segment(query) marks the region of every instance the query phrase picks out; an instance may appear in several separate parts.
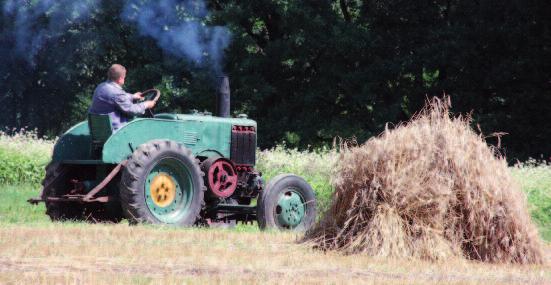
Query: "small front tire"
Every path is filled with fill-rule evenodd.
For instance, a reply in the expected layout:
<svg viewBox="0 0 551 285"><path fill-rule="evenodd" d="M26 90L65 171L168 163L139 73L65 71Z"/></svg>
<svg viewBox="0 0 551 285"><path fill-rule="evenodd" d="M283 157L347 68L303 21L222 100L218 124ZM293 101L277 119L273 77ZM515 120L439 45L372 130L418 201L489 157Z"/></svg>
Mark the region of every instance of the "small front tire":
<svg viewBox="0 0 551 285"><path fill-rule="evenodd" d="M316 201L314 192L311 186L301 177L291 174L281 174L271 180L264 191L260 194L257 206L257 220L260 229L274 228L282 230L306 231L312 227L316 217Z"/></svg>

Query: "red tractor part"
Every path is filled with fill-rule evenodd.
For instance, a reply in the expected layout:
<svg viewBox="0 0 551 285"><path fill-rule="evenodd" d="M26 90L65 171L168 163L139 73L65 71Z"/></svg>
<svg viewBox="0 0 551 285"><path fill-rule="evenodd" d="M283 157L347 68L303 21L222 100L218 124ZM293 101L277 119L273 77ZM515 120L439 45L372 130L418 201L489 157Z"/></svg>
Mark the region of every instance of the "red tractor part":
<svg viewBox="0 0 551 285"><path fill-rule="evenodd" d="M210 158L206 160L202 163L202 168L206 175L207 184L211 194L216 197L223 198L227 198L231 196L235 191L237 187L238 175L235 169L233 164L230 160L223 158Z"/></svg>

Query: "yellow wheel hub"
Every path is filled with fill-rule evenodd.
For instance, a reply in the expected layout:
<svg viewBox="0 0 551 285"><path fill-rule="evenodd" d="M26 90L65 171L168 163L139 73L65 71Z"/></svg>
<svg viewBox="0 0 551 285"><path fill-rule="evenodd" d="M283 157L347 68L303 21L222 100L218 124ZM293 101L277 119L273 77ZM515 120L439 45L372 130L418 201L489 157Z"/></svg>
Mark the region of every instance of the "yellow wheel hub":
<svg viewBox="0 0 551 285"><path fill-rule="evenodd" d="M176 188L175 183L171 176L165 173L160 173L154 177L150 185L150 194L153 201L157 206L161 207L165 207L169 205L174 201L176 194Z"/></svg>

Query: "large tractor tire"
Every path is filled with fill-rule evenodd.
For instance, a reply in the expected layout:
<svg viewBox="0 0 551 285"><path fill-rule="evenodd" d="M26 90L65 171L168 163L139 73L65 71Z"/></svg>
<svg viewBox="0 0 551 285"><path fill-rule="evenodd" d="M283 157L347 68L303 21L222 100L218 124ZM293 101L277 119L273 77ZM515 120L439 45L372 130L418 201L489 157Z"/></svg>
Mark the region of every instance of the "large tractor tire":
<svg viewBox="0 0 551 285"><path fill-rule="evenodd" d="M192 226L199 219L201 210L204 205L204 192L206 188L203 182L204 175L199 166L199 162L192 154L190 150L175 142L167 140L155 140L144 144L135 150L123 171L120 186L121 205L125 216L133 223L167 224L181 226Z"/></svg>
<svg viewBox="0 0 551 285"><path fill-rule="evenodd" d="M68 193L69 189L67 182L67 175L69 170L67 166L57 163L49 163L46 168L46 175L42 183L43 187L50 185L42 194L42 199L49 197L59 197ZM50 217L52 221L65 221L69 220L76 221L80 221L85 219L83 206L77 203L59 202L45 202L46 208L46 214Z"/></svg>
<svg viewBox="0 0 551 285"><path fill-rule="evenodd" d="M312 227L316 217L316 200L314 192L311 186L301 177L291 174L281 174L272 179L268 184L265 190L261 192L258 200L257 209L257 219L260 230L270 228L283 230L306 231Z"/></svg>

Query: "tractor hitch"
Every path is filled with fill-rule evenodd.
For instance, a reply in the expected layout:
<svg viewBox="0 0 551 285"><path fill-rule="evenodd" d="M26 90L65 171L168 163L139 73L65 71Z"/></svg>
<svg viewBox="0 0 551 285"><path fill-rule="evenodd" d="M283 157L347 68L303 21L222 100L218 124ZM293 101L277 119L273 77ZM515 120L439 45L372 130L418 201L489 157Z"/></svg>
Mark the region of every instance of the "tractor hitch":
<svg viewBox="0 0 551 285"><path fill-rule="evenodd" d="M85 202L89 203L93 202L106 203L113 200L114 198L110 196L102 196L90 199L85 200L85 195L65 195L61 197L48 197L44 199L38 198L32 198L27 200L27 202L31 204L36 205L41 202L78 202L82 203Z"/></svg>
<svg viewBox="0 0 551 285"><path fill-rule="evenodd" d="M70 202L91 203L95 202L106 203L112 200L114 197L107 196L93 197L108 185L111 181L120 171L122 167L126 166L128 160L124 160L115 167L102 181L89 192L86 194L74 194L82 191L83 185L78 181L72 181L75 188L67 194L60 197L44 197L43 193L47 193L48 188L53 186L54 182L47 185L42 189L38 198L31 198L26 201L31 204L36 205L41 202Z"/></svg>

